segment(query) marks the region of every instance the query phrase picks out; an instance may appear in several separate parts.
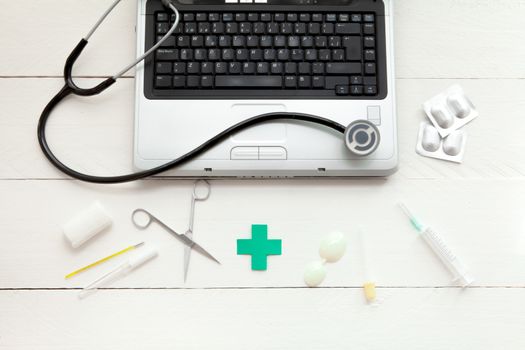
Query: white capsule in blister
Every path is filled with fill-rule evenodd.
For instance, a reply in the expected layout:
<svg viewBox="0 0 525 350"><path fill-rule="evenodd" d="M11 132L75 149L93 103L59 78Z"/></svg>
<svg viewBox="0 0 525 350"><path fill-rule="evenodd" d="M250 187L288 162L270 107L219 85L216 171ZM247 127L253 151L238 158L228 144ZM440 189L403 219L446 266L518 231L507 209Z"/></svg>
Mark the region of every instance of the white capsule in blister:
<svg viewBox="0 0 525 350"><path fill-rule="evenodd" d="M451 127L454 123L454 117L446 107L444 104L435 104L431 109L431 113L434 118L440 127L445 129Z"/></svg>
<svg viewBox="0 0 525 350"><path fill-rule="evenodd" d="M463 139L464 135L462 131L455 131L445 138L445 139L443 143L443 150L446 154L451 156L455 156L459 155L462 150L463 144Z"/></svg>
<svg viewBox="0 0 525 350"><path fill-rule="evenodd" d="M430 152L434 152L438 150L441 144L441 139L439 134L436 128L435 128L431 125L426 125L424 130L422 142L422 146L426 151Z"/></svg>
<svg viewBox="0 0 525 350"><path fill-rule="evenodd" d="M470 115L471 111L471 105L467 99L463 94L458 93L454 93L449 95L447 99L447 103L458 118L464 118Z"/></svg>

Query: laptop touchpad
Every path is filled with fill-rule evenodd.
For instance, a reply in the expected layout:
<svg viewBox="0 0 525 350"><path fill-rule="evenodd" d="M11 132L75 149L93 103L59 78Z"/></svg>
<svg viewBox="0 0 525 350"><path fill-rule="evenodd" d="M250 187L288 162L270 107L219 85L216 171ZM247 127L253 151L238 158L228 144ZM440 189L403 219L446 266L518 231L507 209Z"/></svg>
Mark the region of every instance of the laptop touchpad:
<svg viewBox="0 0 525 350"><path fill-rule="evenodd" d="M236 134L231 137L233 142L245 144L248 143L256 145L263 145L269 143L286 142L286 130L287 126L283 123L276 122L266 124L258 125ZM286 111L286 106L282 104L266 104L262 103L252 104L246 104L241 103L232 105L231 110L235 120L239 120L248 119L255 116L270 113Z"/></svg>

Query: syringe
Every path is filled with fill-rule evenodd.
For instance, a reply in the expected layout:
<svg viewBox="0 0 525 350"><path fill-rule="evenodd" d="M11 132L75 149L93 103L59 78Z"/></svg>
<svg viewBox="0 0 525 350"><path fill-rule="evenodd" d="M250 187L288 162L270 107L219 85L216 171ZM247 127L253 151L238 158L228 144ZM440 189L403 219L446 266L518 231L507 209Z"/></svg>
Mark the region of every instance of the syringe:
<svg viewBox="0 0 525 350"><path fill-rule="evenodd" d="M429 227L421 224L403 203L399 203L399 205L405 214L409 217L410 221L414 227L421 235L421 236L428 245L434 252L453 275L453 282L457 282L464 288L471 284L474 280L468 273L467 269L461 261L449 248L439 234Z"/></svg>

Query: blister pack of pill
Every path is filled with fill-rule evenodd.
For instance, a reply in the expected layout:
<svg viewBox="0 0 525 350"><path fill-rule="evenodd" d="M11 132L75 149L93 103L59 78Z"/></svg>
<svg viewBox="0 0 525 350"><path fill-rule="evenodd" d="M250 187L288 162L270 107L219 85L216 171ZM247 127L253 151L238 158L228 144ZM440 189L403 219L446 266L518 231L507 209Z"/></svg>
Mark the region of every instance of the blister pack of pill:
<svg viewBox="0 0 525 350"><path fill-rule="evenodd" d="M422 122L420 125L418 138L416 148L417 153L423 156L427 157L440 159L458 163L462 162L464 157L467 138L466 132L462 130L456 130L450 133L447 137L443 138L440 135L436 127L427 122Z"/></svg>
<svg viewBox="0 0 525 350"><path fill-rule="evenodd" d="M462 88L458 85L453 85L444 92L430 99L423 104L423 109L441 136L445 137L464 126L479 116L479 113L473 104L465 94Z"/></svg>

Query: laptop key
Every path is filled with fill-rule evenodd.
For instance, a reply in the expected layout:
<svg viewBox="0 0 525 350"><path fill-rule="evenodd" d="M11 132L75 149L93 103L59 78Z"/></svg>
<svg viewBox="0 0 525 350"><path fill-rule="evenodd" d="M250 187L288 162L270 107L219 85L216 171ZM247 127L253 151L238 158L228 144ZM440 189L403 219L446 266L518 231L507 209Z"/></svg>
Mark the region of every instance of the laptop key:
<svg viewBox="0 0 525 350"><path fill-rule="evenodd" d="M282 85L282 76L217 76L215 79L215 86L221 88L280 88Z"/></svg>
<svg viewBox="0 0 525 350"><path fill-rule="evenodd" d="M326 73L330 75L342 75L361 74L362 70L362 66L361 63L327 63L326 66Z"/></svg>
<svg viewBox="0 0 525 350"><path fill-rule="evenodd" d="M172 77L168 75L158 75L160 76L156 76L155 83L155 87L158 88L163 89L172 87L171 86L172 81Z"/></svg>

